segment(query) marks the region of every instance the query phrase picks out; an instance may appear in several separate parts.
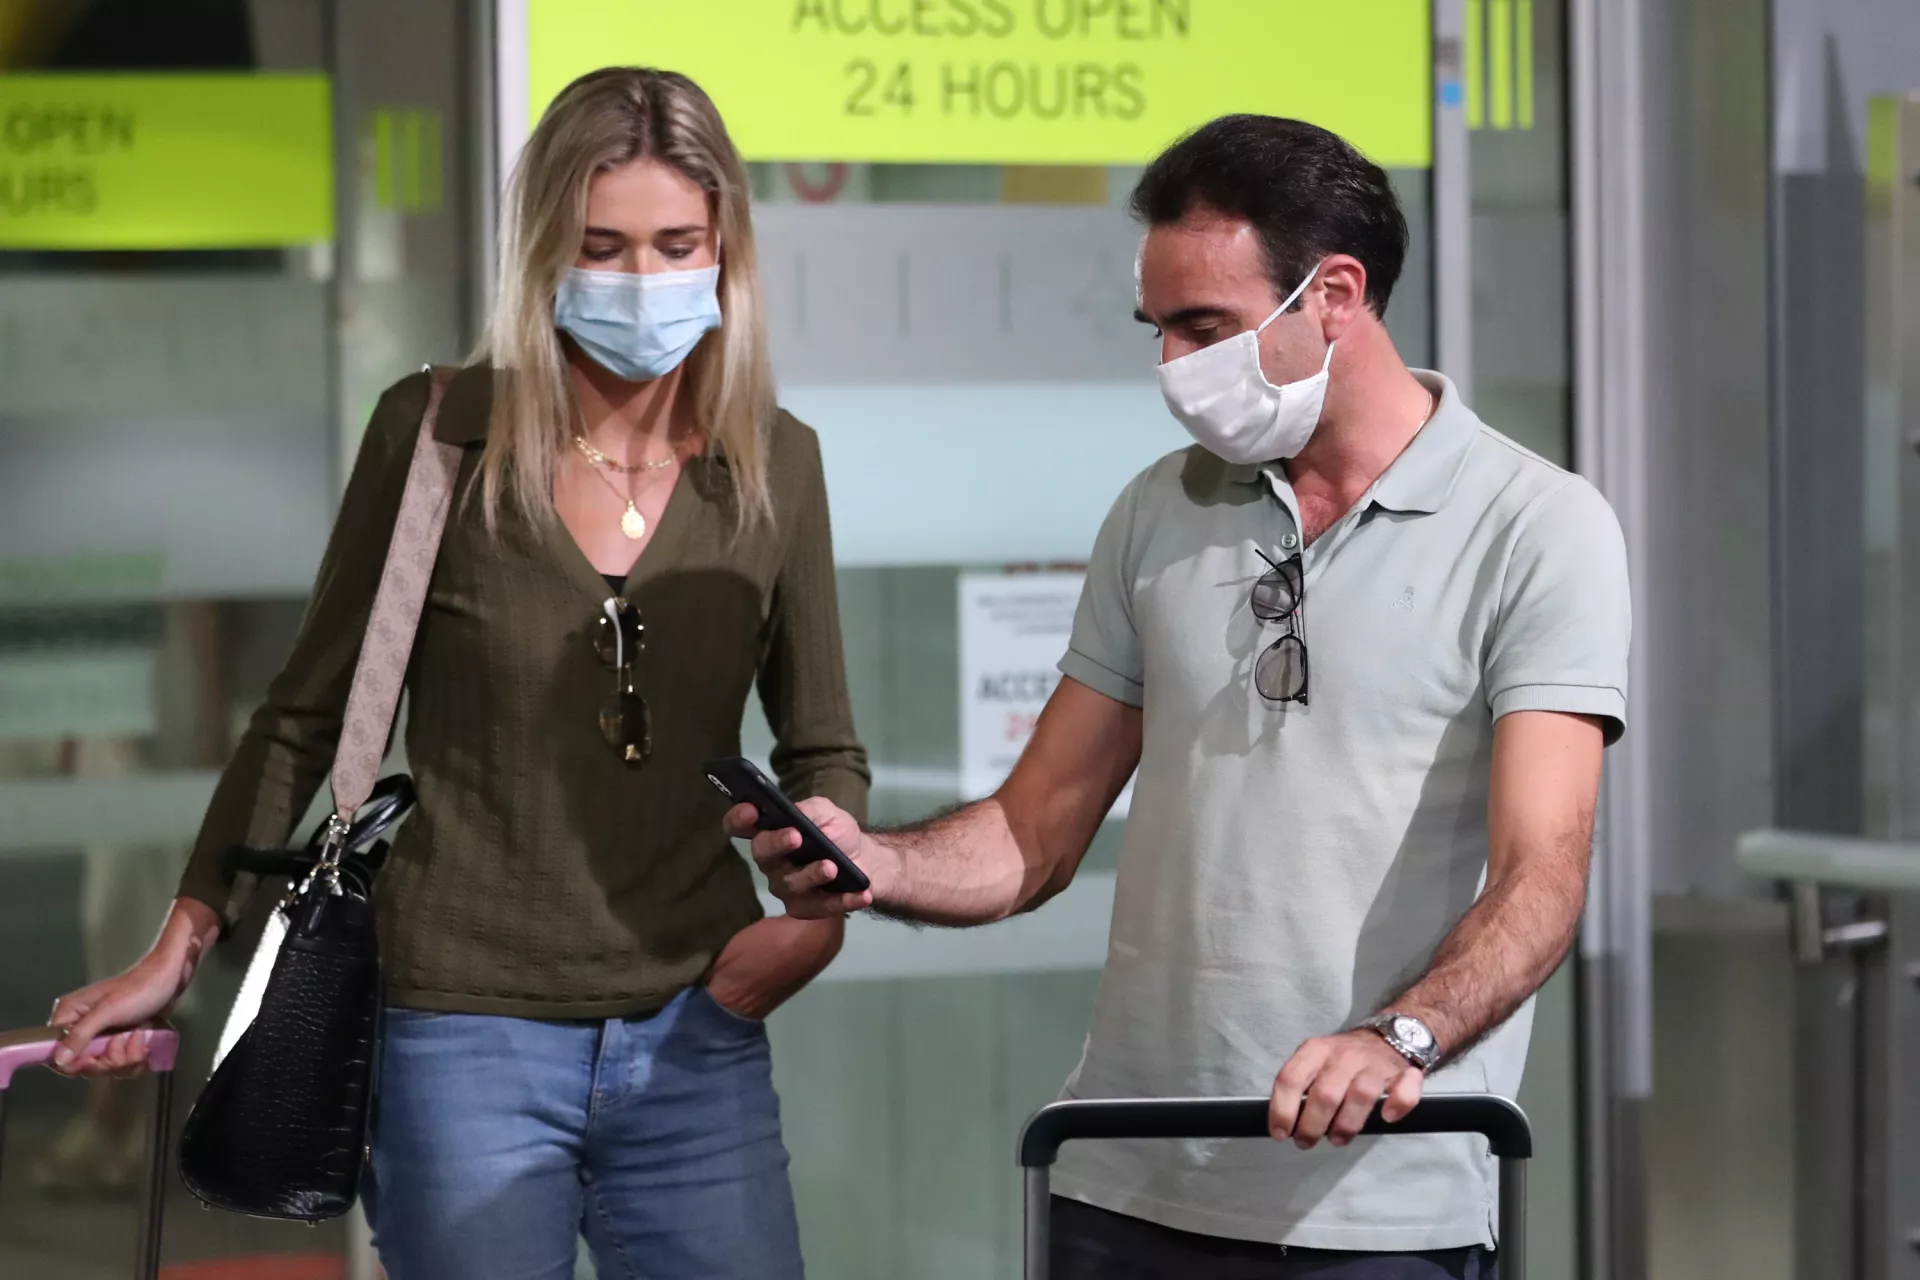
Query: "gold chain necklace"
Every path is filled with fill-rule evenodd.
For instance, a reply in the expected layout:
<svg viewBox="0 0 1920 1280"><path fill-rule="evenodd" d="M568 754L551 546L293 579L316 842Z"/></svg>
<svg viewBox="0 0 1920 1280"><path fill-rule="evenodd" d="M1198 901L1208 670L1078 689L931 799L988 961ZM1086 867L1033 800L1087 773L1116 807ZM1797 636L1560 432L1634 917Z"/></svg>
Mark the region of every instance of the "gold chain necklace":
<svg viewBox="0 0 1920 1280"><path fill-rule="evenodd" d="M665 470L677 461L677 452L670 451L665 458L632 464L621 463L594 447L583 436L577 435L573 438L575 445L591 464L597 468L628 475Z"/></svg>
<svg viewBox="0 0 1920 1280"><path fill-rule="evenodd" d="M646 463L631 467L616 463L594 449L581 437L576 436L574 441L589 463L593 474L603 482L626 505L618 523L622 534L627 540L638 541L646 536L648 523L643 513L638 510L631 489L623 493L602 468L619 471L629 476L644 471L657 472L676 461L678 455L671 455L661 463Z"/></svg>

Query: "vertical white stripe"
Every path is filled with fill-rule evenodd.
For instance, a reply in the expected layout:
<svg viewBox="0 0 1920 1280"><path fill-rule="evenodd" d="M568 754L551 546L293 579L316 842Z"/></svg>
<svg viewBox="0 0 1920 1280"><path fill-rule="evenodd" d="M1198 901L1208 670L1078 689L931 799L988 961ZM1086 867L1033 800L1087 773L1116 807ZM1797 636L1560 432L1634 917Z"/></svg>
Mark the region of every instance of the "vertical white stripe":
<svg viewBox="0 0 1920 1280"><path fill-rule="evenodd" d="M1646 252L1639 0L1613 0L1593 11L1583 42L1574 131L1575 209L1576 452L1581 470L1603 491L1619 516L1627 546L1635 621L1645 621L1648 553L1645 458L1646 392ZM1643 737L1632 730L1610 753L1600 812L1596 868L1583 941L1585 954L1607 957L1616 968L1622 1000L1614 1025L1617 1086L1627 1097L1646 1097L1652 1088L1650 934L1651 896L1648 758ZM1629 665L1631 721L1649 691L1647 646L1637 641Z"/></svg>
<svg viewBox="0 0 1920 1280"><path fill-rule="evenodd" d="M503 194L514 164L529 135L528 6L531 0L496 0L496 17L493 55L495 59L497 175L500 190Z"/></svg>

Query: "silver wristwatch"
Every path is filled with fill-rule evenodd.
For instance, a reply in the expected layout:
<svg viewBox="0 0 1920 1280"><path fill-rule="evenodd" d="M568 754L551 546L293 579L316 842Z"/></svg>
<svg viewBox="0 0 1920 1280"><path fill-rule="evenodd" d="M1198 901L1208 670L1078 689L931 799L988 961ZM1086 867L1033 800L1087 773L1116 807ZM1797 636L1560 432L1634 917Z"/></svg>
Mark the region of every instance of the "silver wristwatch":
<svg viewBox="0 0 1920 1280"><path fill-rule="evenodd" d="M1358 1024L1359 1028L1370 1030L1381 1036L1390 1046L1423 1072L1431 1070L1440 1061L1441 1051L1433 1032L1421 1020L1410 1015L1387 1012L1367 1019Z"/></svg>

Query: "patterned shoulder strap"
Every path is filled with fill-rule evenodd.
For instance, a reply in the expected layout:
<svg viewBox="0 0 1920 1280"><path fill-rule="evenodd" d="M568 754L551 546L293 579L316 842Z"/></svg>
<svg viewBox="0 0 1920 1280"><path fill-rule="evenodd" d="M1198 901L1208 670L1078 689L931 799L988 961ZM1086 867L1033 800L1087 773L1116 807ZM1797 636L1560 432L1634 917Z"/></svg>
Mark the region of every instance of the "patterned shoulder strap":
<svg viewBox="0 0 1920 1280"><path fill-rule="evenodd" d="M463 449L437 441L433 430L451 371L428 367L431 382L397 518L346 705L341 735L330 777L337 818L348 823L371 793L389 738L423 606L450 507Z"/></svg>

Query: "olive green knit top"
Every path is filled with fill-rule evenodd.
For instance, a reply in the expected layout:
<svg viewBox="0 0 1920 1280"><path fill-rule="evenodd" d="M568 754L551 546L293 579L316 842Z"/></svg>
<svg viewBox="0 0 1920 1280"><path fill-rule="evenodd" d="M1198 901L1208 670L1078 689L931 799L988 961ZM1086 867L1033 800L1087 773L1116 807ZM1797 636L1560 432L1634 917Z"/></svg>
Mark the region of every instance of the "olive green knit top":
<svg viewBox="0 0 1920 1280"><path fill-rule="evenodd" d="M553 1018L600 1018L645 1013L703 977L725 941L761 915L751 871L719 829L725 803L703 778L704 761L737 753L746 699L756 687L776 739L772 768L790 796L823 795L861 815L870 777L848 704L824 479L815 433L782 412L769 427L774 520L739 531L724 455L691 458L624 588L647 629L635 685L651 707L653 755L643 766L625 764L602 739L596 716L614 685L591 640L608 586L557 520L541 525L506 508L490 534L477 501L463 501L488 430L493 374L472 366L451 379L434 434L467 451L408 670L406 748L420 803L399 832L378 890L389 1003L416 1009ZM231 917L238 901L223 858L230 846L283 844L326 777L428 391L424 373L399 382L382 397L364 440L293 652L252 720L218 786L180 890Z"/></svg>

